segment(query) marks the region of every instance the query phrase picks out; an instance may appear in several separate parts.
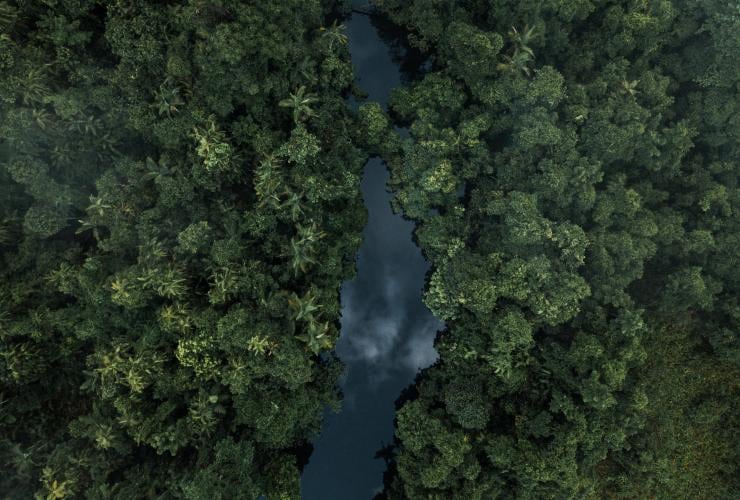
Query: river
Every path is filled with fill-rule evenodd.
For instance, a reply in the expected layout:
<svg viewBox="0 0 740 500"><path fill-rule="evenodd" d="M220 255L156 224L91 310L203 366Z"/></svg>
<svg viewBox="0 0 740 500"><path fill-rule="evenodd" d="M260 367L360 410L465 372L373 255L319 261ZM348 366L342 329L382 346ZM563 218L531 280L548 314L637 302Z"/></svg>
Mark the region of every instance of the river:
<svg viewBox="0 0 740 500"><path fill-rule="evenodd" d="M383 473L386 467L384 460L375 457L378 450L393 441L395 401L413 380L419 369L431 365L438 356L432 345L436 332L443 327L422 302L422 292L429 265L411 238L415 224L393 213L390 206L392 194L387 191L388 170L380 159L372 158L364 168L361 190L368 213L368 222L363 233L363 242L357 257L357 276L352 280L344 283L341 290L341 333L335 350L346 366L340 384L344 399L340 413L327 412L321 434L313 443L314 449L302 475L302 498L309 500L354 500L369 499L382 490ZM391 89L402 83L400 68L391 55L391 48L381 37L369 16L355 13L345 22L357 84L368 93L368 101L377 101L386 108Z"/></svg>

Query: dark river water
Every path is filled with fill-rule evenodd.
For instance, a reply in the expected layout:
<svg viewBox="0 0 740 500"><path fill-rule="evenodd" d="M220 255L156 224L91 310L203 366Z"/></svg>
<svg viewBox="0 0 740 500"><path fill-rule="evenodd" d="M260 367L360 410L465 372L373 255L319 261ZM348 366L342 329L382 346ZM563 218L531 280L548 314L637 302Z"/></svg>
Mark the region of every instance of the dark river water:
<svg viewBox="0 0 740 500"><path fill-rule="evenodd" d="M341 413L327 413L321 436L314 442L314 450L302 475L302 498L309 500L342 500L369 499L381 490L386 462L375 457L377 451L393 441L394 402L413 380L418 370L433 363L438 356L432 345L436 332L443 327L422 302L422 290L429 265L412 239L414 224L393 213L390 206L391 194L385 189L389 174L384 163L375 157L365 165L361 188L369 218L363 234L364 240L357 257L358 275L352 280L344 283L341 290L342 313L340 338L335 351L347 366L340 382L344 397ZM392 59L389 46L382 40L368 16L356 13L345 22L357 84L369 94L368 99L386 106L391 89L402 83L399 67Z"/></svg>

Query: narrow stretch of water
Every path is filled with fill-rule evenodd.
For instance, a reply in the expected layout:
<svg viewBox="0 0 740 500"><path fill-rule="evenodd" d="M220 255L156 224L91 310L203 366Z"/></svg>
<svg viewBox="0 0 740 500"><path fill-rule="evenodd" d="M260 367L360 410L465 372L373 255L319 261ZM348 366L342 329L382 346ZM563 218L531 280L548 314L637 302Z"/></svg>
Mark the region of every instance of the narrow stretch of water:
<svg viewBox="0 0 740 500"><path fill-rule="evenodd" d="M429 265L412 239L414 224L393 213L390 206L392 195L385 189L389 174L384 163L375 157L365 165L361 188L369 219L363 233L363 243L357 257L358 274L354 279L343 284L341 291L342 312L340 337L336 350L346 367L340 383L344 398L341 413L327 413L322 433L314 443L314 450L302 476L302 497L307 500L368 500L381 491L385 461L374 456L382 447L391 443L393 436L394 402L413 380L418 370L431 364L437 356L432 344L436 333L442 326L422 302L422 290ZM402 83L398 65L392 61L388 46L380 37L368 16L356 13L345 23L357 82L369 94L368 99L387 105L390 90Z"/></svg>

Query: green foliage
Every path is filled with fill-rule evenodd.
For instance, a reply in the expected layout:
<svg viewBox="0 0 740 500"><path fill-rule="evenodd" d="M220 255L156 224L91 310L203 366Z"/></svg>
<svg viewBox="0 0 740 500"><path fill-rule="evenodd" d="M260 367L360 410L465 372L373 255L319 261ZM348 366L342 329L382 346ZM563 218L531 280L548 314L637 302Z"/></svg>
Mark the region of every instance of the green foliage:
<svg viewBox="0 0 740 500"><path fill-rule="evenodd" d="M392 115L409 128L410 138L399 138L378 103L363 104L354 118L343 100L353 79L344 26L332 18L346 3L319 0L123 2L60 0L40 2L0 1L0 470L0 493L7 498L233 498L296 498L299 494L298 449L319 432L324 407L338 403L336 383L342 367L329 352L337 341L338 286L352 274L364 218L359 189L361 165L368 154L381 154L390 165L395 207L418 223L416 238L433 265L424 301L449 326L436 340L441 360L418 378L417 396L398 409L397 448L386 494L392 498L733 498L737 496L737 390L740 269L735 262L740 241L738 176L740 16L733 1L492 1L380 0L376 3L434 63L423 79L392 93Z"/></svg>
<svg viewBox="0 0 740 500"><path fill-rule="evenodd" d="M502 62L496 68L502 71L507 71L517 73L521 73L529 77L531 73L530 64L535 60L535 54L530 45L532 40L536 34L536 27L531 27L525 26L521 32L515 27L512 27L508 34L513 50L511 55L505 55Z"/></svg>
<svg viewBox="0 0 740 500"><path fill-rule="evenodd" d="M0 468L0 496L11 498L234 498L296 498L299 494L297 450L320 431L324 406L338 402L336 384L341 368L334 356L319 356L334 346L340 282L351 276L363 219L358 179L365 156L355 143L359 128L342 98L352 74L341 24L321 29L335 2L138 2L63 1L47 2L0 2ZM293 317L290 296L308 303ZM278 111L283 105L294 115L292 121Z"/></svg>
<svg viewBox="0 0 740 500"><path fill-rule="evenodd" d="M389 126L388 120L379 103L372 102L363 104L359 107L359 118L363 128L362 131L364 139L369 147L376 147L383 143L386 138Z"/></svg>
<svg viewBox="0 0 740 500"><path fill-rule="evenodd" d="M503 40L501 36L495 33L482 31L467 23L453 22L448 26L443 50L449 50L448 58L451 70L458 74L467 81L474 82L494 74L497 66L497 56L503 47Z"/></svg>
<svg viewBox="0 0 740 500"><path fill-rule="evenodd" d="M201 159L206 170L228 171L232 167L233 155L231 145L226 140L224 133L218 129L213 117L210 117L207 126L201 129L196 127L194 130L194 136L197 142L196 153Z"/></svg>
<svg viewBox="0 0 740 500"><path fill-rule="evenodd" d="M315 116L315 112L311 106L319 100L316 95L312 93L306 93L306 86L300 86L295 93L291 93L289 97L280 101L279 104L280 107L292 108L293 112L293 121L297 124L310 117Z"/></svg>
<svg viewBox="0 0 740 500"><path fill-rule="evenodd" d="M382 0L380 7L395 23L410 31L409 42L429 54L435 65L422 79L393 93L392 114L409 126L411 138L400 142L387 131L373 130L373 139L387 134L384 144L372 144L390 165L395 207L418 222L417 240L433 265L424 301L449 327L436 338L441 360L417 378L418 396L397 410L396 459L385 490L388 498L731 498L737 495L737 425L729 408L736 406L737 318L738 275L733 264L737 252L738 170L726 167L738 157L737 68L727 57L740 53L736 7L724 2L541 2L454 2ZM365 122L379 127L383 120L366 111Z"/></svg>
<svg viewBox="0 0 740 500"><path fill-rule="evenodd" d="M737 365L720 359L700 347L701 339L690 332L702 325L689 323L670 322L665 326L651 330L643 341L651 357L639 371L645 406L645 428L632 439L631 449L609 456L601 466L602 488L601 494L605 496L642 497L671 497L690 498L698 496L709 496L713 498L732 498L738 489L738 481L732 465L735 460L738 423L733 401L737 397L735 383L739 375Z"/></svg>

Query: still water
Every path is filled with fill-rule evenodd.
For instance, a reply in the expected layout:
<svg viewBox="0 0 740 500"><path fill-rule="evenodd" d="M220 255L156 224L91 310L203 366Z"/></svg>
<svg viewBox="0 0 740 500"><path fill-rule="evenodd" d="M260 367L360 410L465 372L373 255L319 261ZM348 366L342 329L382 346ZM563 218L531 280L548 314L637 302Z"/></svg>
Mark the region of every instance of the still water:
<svg viewBox="0 0 740 500"><path fill-rule="evenodd" d="M363 243L357 258L358 276L343 284L341 291L342 312L340 337L335 350L347 367L340 382L344 398L340 414L327 413L322 433L314 443L314 450L302 476L302 498L309 500L342 500L369 499L381 490L385 462L374 455L381 448L393 441L394 402L413 380L418 370L431 364L438 357L432 345L435 335L442 325L422 303L422 290L429 265L412 239L414 224L393 213L390 206L392 195L385 189L389 174L384 163L375 157L365 165L361 188L369 219L363 233ZM382 40L368 16L356 13L345 22L357 83L369 94L368 99L386 106L391 89L401 84L400 68L392 59L389 46Z"/></svg>

